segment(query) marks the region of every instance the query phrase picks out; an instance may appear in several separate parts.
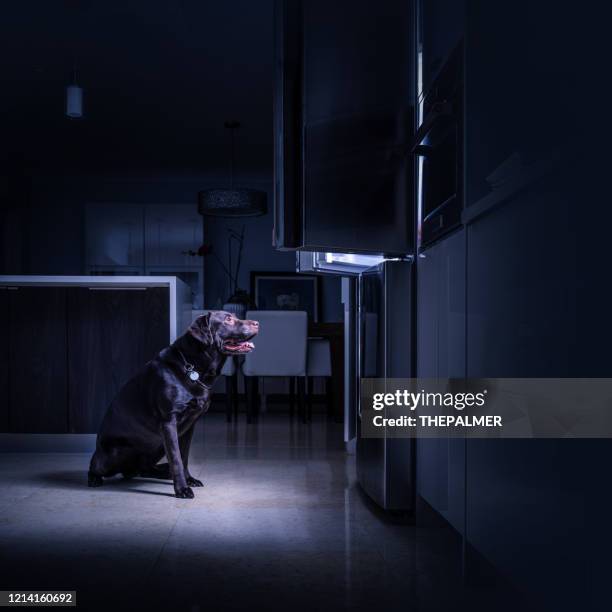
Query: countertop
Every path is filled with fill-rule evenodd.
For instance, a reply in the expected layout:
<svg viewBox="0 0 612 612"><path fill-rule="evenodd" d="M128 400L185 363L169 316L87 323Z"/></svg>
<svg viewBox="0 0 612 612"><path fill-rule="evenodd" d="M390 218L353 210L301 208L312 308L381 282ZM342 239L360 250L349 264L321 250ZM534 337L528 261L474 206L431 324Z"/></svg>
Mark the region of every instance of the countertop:
<svg viewBox="0 0 612 612"><path fill-rule="evenodd" d="M0 276L0 286L65 286L128 287L155 287L166 286L176 289L178 283L184 284L174 276L88 276L38 275L16 275L14 276Z"/></svg>
<svg viewBox="0 0 612 612"><path fill-rule="evenodd" d="M169 322L170 342L174 341L191 322L191 290L183 281L174 276L77 276L45 275L16 275L14 276L0 276L0 288L15 287L88 287L94 289L114 288L119 289L145 289L149 287L169 287Z"/></svg>

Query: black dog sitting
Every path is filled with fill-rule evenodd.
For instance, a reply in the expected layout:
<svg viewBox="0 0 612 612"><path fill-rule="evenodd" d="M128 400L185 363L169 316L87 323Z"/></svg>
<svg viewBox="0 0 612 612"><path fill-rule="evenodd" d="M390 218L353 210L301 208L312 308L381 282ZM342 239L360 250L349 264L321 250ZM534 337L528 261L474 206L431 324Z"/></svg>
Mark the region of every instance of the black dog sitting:
<svg viewBox="0 0 612 612"><path fill-rule="evenodd" d="M190 475L188 467L189 449L196 420L209 408L212 385L219 375L228 355L246 354L255 347L249 340L258 333L259 325L257 321L239 320L232 314L222 311L212 311L197 319L184 334L169 347L163 350L134 377L124 385L107 410L97 437L96 449L90 463L88 483L91 487L101 486L104 478L120 473L127 478L139 475L148 477L173 480L176 498L194 498L191 487L203 486L201 482ZM165 453L168 463L157 465Z"/></svg>

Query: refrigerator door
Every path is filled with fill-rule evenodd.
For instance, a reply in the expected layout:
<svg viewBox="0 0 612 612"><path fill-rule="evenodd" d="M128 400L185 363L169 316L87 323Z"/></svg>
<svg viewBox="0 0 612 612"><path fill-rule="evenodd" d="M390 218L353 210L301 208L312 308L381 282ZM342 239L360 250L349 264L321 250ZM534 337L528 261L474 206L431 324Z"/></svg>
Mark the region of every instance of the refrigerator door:
<svg viewBox="0 0 612 612"><path fill-rule="evenodd" d="M279 250L293 250L302 245L302 209L303 193L302 138L302 20L302 0L274 0L274 86L273 90L274 176L274 215L273 246Z"/></svg>
<svg viewBox="0 0 612 612"><path fill-rule="evenodd" d="M303 113L304 191L303 246L315 250L371 252L393 256L413 252L413 159L409 152L414 132L413 51L413 4L404 0L333 2L326 0L309 0L304 3L304 61L303 65L304 99Z"/></svg>
<svg viewBox="0 0 612 612"><path fill-rule="evenodd" d="M407 378L412 376L414 360L413 305L413 264L409 261L387 261L362 273L359 279L359 358L360 378ZM414 441L410 439L371 439L361 437L361 419L357 418L356 452L358 481L366 493L383 509L411 511L414 506Z"/></svg>
<svg viewBox="0 0 612 612"><path fill-rule="evenodd" d="M414 132L414 5L404 0L352 0L348 2L330 2L326 0L275 0L274 166L274 246L278 249L370 253L392 257L414 252L414 163L411 149Z"/></svg>

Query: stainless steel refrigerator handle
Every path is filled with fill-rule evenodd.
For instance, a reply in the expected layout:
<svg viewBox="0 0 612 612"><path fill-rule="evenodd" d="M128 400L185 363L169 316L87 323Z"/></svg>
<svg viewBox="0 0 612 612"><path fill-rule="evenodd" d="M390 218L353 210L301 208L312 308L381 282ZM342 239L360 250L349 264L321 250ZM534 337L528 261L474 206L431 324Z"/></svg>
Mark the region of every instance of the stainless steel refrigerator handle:
<svg viewBox="0 0 612 612"><path fill-rule="evenodd" d="M358 386L357 393L358 415L360 420L362 415L361 408L361 382L363 370L363 345L365 330L365 318L363 310L362 295L362 279L359 275L358 282L358 332L357 346L358 354L358 371L357 376Z"/></svg>

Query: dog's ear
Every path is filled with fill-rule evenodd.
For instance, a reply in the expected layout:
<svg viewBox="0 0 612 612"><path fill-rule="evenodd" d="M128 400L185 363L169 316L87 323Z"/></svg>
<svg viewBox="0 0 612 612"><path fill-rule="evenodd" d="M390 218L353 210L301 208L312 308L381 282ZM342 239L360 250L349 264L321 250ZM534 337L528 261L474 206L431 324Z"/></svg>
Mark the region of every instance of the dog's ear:
<svg viewBox="0 0 612 612"><path fill-rule="evenodd" d="M213 340L212 332L210 328L210 322L211 314L208 313L197 318L188 329L188 333L204 344L208 345L212 344Z"/></svg>

